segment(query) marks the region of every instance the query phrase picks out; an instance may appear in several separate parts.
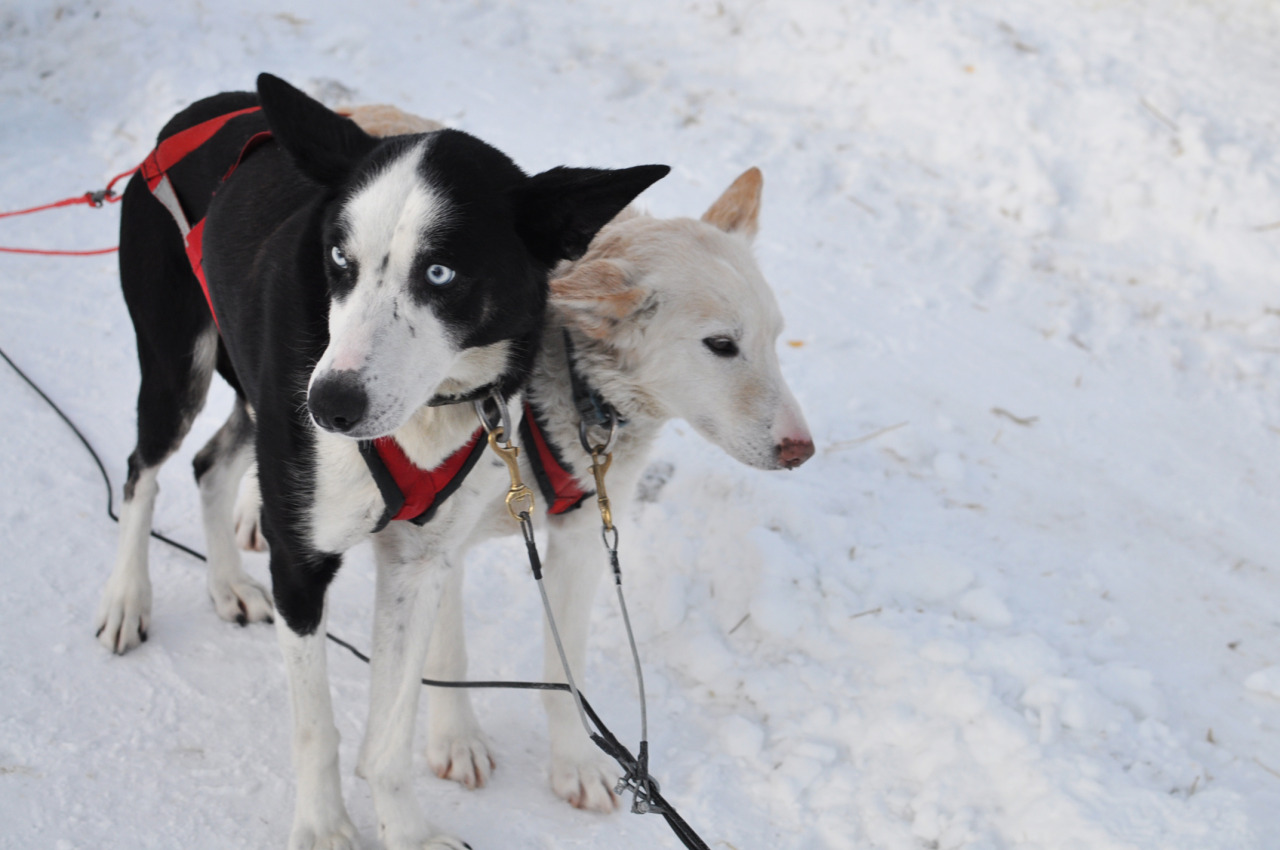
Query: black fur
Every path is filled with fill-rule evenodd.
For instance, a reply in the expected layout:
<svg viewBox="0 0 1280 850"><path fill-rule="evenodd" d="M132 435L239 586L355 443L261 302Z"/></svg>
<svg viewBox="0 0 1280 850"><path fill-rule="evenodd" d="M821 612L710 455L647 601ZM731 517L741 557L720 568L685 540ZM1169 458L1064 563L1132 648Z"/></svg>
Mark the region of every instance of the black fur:
<svg viewBox="0 0 1280 850"><path fill-rule="evenodd" d="M377 140L282 81L262 74L257 94L227 93L203 100L177 115L161 132L161 139L213 117L260 103L263 110L236 119L169 173L176 192L192 222L205 215L204 268L221 334L215 363L197 363L193 353L200 335L212 333L214 323L171 217L138 176L129 183L122 206L120 263L123 289L137 333L142 379L138 403L138 443L131 460L127 499L140 470L158 465L176 449L203 402L213 367L223 374L255 413L256 448L263 499L262 529L270 544L273 591L277 609L294 632L310 635L320 622L326 588L341 563L341 553L314 551L304 527L316 480L315 426L306 412L307 380L327 346L329 298L343 298L351 283L327 258L340 232L339 213L345 201L384 164L423 137ZM434 250L416 260L413 297L428 303L463 347L514 339L514 355L494 380L510 395L527 379L542 323L549 271L559 259L579 256L597 230L667 169L650 165L620 172L560 168L529 179L504 155L465 133L443 131L431 134L419 171L457 210L443 235L433 234ZM275 142L256 147L228 180L222 180L249 137L269 127ZM447 287L432 287L423 276L433 262L467 272ZM198 476L216 461L216 446L196 459Z"/></svg>

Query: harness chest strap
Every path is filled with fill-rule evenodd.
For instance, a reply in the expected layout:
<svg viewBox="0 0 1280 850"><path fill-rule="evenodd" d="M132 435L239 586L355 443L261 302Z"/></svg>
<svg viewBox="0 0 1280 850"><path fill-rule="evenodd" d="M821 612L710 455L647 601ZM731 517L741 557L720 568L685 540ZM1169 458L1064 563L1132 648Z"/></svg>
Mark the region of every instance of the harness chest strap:
<svg viewBox="0 0 1280 850"><path fill-rule="evenodd" d="M390 520L407 520L421 526L430 520L443 502L456 491L483 454L486 443L484 429L476 430L466 443L432 470L424 470L413 463L393 437L359 442L359 448L387 506L376 530L382 529ZM566 513L579 507L592 493L582 489L546 436L535 408L526 400L524 404L524 415L520 428L523 444L531 449L527 454L540 490L547 501L549 514L556 515Z"/></svg>
<svg viewBox="0 0 1280 850"><path fill-rule="evenodd" d="M524 415L520 426L521 442L525 446L535 478L548 505L548 513L554 515L563 514L578 508L592 493L583 489L553 444L546 438L539 411L526 399L524 403Z"/></svg>
<svg viewBox="0 0 1280 850"><path fill-rule="evenodd" d="M443 502L457 490L483 454L486 445L484 429L479 427L467 442L432 470L425 470L414 464L394 437L384 437L371 441L359 441L358 446L386 504L386 509L375 530L381 530L390 520L406 520L421 526L430 520Z"/></svg>

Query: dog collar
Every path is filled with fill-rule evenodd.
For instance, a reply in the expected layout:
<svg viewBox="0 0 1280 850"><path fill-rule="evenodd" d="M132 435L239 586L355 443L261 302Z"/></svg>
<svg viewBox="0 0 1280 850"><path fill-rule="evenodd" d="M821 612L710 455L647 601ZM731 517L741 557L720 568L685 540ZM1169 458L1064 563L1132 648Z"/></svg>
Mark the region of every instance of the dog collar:
<svg viewBox="0 0 1280 850"><path fill-rule="evenodd" d="M598 390L592 387L577 369L574 356L575 348L569 331L566 327L563 331L565 354L569 373L574 405L578 412L583 426L588 429L593 427L607 430L626 424L626 421Z"/></svg>
<svg viewBox="0 0 1280 850"><path fill-rule="evenodd" d="M498 390L499 382L494 382L459 395L437 395L428 400L426 406L435 407L472 402L488 397Z"/></svg>

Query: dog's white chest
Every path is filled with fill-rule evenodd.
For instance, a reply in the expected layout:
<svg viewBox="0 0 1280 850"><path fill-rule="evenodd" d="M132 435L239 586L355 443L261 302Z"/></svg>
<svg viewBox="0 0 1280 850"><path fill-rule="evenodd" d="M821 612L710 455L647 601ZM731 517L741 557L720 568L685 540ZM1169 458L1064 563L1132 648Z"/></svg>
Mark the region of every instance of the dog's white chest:
<svg viewBox="0 0 1280 850"><path fill-rule="evenodd" d="M385 510L384 501L354 441L317 431L316 486L315 497L310 508L310 532L312 547L321 552L343 552L362 540L373 530Z"/></svg>

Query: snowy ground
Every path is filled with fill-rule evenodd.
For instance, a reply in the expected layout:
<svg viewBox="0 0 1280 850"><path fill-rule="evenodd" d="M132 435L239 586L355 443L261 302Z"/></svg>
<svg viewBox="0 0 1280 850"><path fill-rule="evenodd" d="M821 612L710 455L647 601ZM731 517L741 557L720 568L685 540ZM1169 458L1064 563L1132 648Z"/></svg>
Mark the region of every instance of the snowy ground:
<svg viewBox="0 0 1280 850"><path fill-rule="evenodd" d="M623 521L623 551L653 702L655 773L712 848L1269 849L1280 828L1280 378L1280 97L1280 9L1268 2L941 2L418 2L10 2L0 5L0 211L81 192L140 160L165 118L192 99L275 71L332 102L390 101L482 136L526 167L670 162L675 171L644 199L657 215L697 214L747 165L763 167L767 194L758 253L789 320L782 360L821 448L796 474L751 472L674 426L653 458L667 485ZM95 470L81 448L31 392L0 367L0 684L0 846L10 848L282 847L292 808L285 684L272 630L229 628L212 613L198 564L154 545L155 617L149 644L119 659L93 642L89 623L116 544ZM111 258L47 259L0 255L0 344L79 420L120 484L132 438L136 364ZM476 700L502 760L491 787L470 793L423 772L418 790L436 821L483 848L676 846L660 819L582 814L557 801L546 786L539 701L525 694L483 694ZM474 675L532 676L538 604L513 544L481 551L468 578ZM636 719L617 614L601 595L587 691L629 740ZM0 223L0 244L84 248L114 244L115 213L77 210ZM157 527L199 546L197 499L186 462L230 406L221 387L192 439L163 475ZM330 659L347 776L364 719L367 668L335 648ZM332 631L365 642L373 586L368 552L357 552L335 586ZM350 776L346 796L367 845L376 845L374 815L364 783Z"/></svg>

